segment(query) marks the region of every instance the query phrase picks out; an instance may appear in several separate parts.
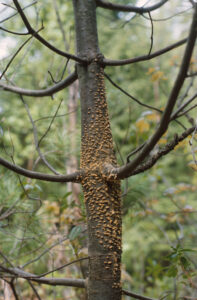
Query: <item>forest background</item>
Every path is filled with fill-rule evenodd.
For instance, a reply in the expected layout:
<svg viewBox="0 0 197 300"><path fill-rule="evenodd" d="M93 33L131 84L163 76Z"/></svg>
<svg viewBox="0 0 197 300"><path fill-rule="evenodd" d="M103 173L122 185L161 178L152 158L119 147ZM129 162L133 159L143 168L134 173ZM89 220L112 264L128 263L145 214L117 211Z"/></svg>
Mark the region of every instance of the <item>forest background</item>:
<svg viewBox="0 0 197 300"><path fill-rule="evenodd" d="M149 171L128 179L122 184L123 242L122 278L125 289L159 299L197 299L196 274L197 210L196 195L197 167L195 163L196 142L194 133L177 146L171 154L163 158ZM2 262L6 258L11 263L26 267L27 272L42 274L78 259L87 256L85 214L82 193L78 185L61 183L47 183L37 180L27 179L0 167L0 253ZM1 157L8 158L17 164L30 170L35 169L41 172L48 172L46 165L42 162L35 148L39 149L58 172L64 173L79 164L80 144L80 111L76 84L71 90L60 91L53 97L32 99L20 98L14 94L1 91L0 102L0 147ZM151 106L155 106L162 110L180 64L183 47L179 47L171 52L147 62L113 68L106 68L106 80L108 102L115 149L120 165L133 150L146 140L161 117L159 113L141 105L114 86L114 82L132 96ZM168 3L147 18L138 14L98 10L99 40L105 57L122 59L142 55L152 47L153 51L175 42L187 35L192 13L190 1L174 1ZM17 37L0 30L1 43L1 72L4 70L14 53L22 46L3 78L6 83L6 76L16 85L31 89L43 89L70 73L73 63L55 55L32 38L25 44L26 36ZM71 1L47 0L30 5L26 10L29 19L38 29L42 18L45 29L42 34L58 47L74 52L74 35L73 10ZM36 293L45 299L85 299L80 289L32 285L28 282L18 278L17 290L22 299L37 299ZM0 5L0 25L7 29L14 28L17 33L24 30L22 22L18 16L10 17L15 12L10 1ZM83 260L52 273L54 277L85 277L87 270L86 264ZM179 101L191 97L196 91L196 76L189 76L180 94ZM14 299L12 289L2 279L0 289L0 299ZM168 133L160 141L160 145L165 145L175 134L183 130L174 122ZM180 117L180 122L187 127L189 123L197 117L193 111ZM195 51L190 66L190 74L197 73L197 55ZM122 1L118 3L143 5L142 1ZM30 1L20 1L23 7L28 6ZM3 48L5 44L9 45L4 53ZM61 20L66 20L62 27ZM194 98L193 106L197 105Z"/></svg>

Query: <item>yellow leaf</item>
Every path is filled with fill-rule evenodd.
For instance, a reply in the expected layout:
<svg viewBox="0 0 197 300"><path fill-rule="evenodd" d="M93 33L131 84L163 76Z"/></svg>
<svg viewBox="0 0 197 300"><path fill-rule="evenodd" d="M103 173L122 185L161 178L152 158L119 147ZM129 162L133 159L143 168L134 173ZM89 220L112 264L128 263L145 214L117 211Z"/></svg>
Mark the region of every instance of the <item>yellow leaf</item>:
<svg viewBox="0 0 197 300"><path fill-rule="evenodd" d="M154 113L149 114L145 117L149 120L152 121L156 121L156 122L160 120L160 117L158 113L154 112Z"/></svg>
<svg viewBox="0 0 197 300"><path fill-rule="evenodd" d="M151 79L154 83L154 81L158 81L160 79L164 78L164 73L162 71L159 71L155 72L151 77Z"/></svg>
<svg viewBox="0 0 197 300"><path fill-rule="evenodd" d="M180 148L182 148L188 144L188 141L186 140L182 140L184 141L178 142L180 143L176 145L174 149L176 150Z"/></svg>
<svg viewBox="0 0 197 300"><path fill-rule="evenodd" d="M189 168L190 167L195 171L197 171L197 164L193 161L192 161L188 163Z"/></svg>
<svg viewBox="0 0 197 300"><path fill-rule="evenodd" d="M192 206L188 205L186 205L183 209L182 207L182 211L185 212L190 212L194 211L194 208Z"/></svg>
<svg viewBox="0 0 197 300"><path fill-rule="evenodd" d="M137 130L141 133L147 132L150 128L150 127L149 123L145 120L146 119L140 118L136 123Z"/></svg>
<svg viewBox="0 0 197 300"><path fill-rule="evenodd" d="M58 215L60 211L60 208L56 202L48 202L46 206L46 210L49 212L51 212L55 214L56 215Z"/></svg>
<svg viewBox="0 0 197 300"><path fill-rule="evenodd" d="M158 143L159 145L166 144L167 143L167 139L165 138L161 138Z"/></svg>
<svg viewBox="0 0 197 300"><path fill-rule="evenodd" d="M155 73L155 68L151 67L153 68L149 68L147 73L145 74L149 74L148 75L153 73L154 71Z"/></svg>

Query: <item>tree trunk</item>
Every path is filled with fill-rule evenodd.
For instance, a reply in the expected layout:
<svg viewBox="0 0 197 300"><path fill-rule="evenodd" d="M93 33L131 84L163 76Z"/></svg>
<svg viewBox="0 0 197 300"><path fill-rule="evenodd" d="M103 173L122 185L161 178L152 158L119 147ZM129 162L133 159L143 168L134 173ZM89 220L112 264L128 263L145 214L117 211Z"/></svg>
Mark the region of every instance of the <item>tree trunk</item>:
<svg viewBox="0 0 197 300"><path fill-rule="evenodd" d="M81 168L86 171L82 183L86 205L88 232L89 274L87 288L88 300L121 300L120 276L121 248L121 211L120 188L120 182L114 178L105 176L103 170L104 163L110 164L116 167L116 160L113 148L112 136L109 121L105 92L103 69L99 64L99 51L97 35L96 18L96 9L94 0L73 0L75 14L77 47L78 56L88 59L90 62L88 66L82 65L77 66L80 93L81 109L82 134L81 157Z"/></svg>

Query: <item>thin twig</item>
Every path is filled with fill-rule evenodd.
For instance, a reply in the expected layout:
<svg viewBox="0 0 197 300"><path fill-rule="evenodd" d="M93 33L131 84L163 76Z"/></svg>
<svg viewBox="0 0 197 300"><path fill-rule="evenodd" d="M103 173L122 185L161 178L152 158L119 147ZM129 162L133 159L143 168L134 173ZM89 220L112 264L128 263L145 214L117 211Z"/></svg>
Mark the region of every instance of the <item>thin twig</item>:
<svg viewBox="0 0 197 300"><path fill-rule="evenodd" d="M89 259L89 255L88 257L79 258L75 260L71 261L73 262L67 263L59 267L47 272L40 275L35 275L34 279L35 278L45 277L47 275L63 269L64 268L73 264L84 260L88 260Z"/></svg>
<svg viewBox="0 0 197 300"><path fill-rule="evenodd" d="M85 59L79 58L79 57L68 53L60 50L52 45L46 40L37 33L31 26L19 3L17 0L13 0L14 3L23 21L23 22L27 29L30 34L34 35L35 38L41 42L41 43L54 52L60 55L68 58L81 63L86 63L87 65L88 61Z"/></svg>
<svg viewBox="0 0 197 300"><path fill-rule="evenodd" d="M62 99L59 104L53 117L52 118L52 119L47 129L38 142L38 147L39 147L42 141L46 136L50 130L53 123L57 115L63 100L64 99ZM35 125L35 122L34 123Z"/></svg>
<svg viewBox="0 0 197 300"><path fill-rule="evenodd" d="M67 236L63 238L57 242L56 242L50 246L50 247L46 249L35 258L30 261L29 261L22 266L22 268L24 268L30 264L31 264L37 261L43 256L46 254L52 249L58 245L59 245L63 242L69 238Z"/></svg>
<svg viewBox="0 0 197 300"><path fill-rule="evenodd" d="M30 37L23 43L22 44L17 50L12 57L6 66L4 70L0 76L0 81L1 79L5 74L8 69L13 61L14 61L15 58L26 44L35 36L33 35ZM37 33L43 29L43 28L44 27L40 28L37 32Z"/></svg>
<svg viewBox="0 0 197 300"><path fill-rule="evenodd" d="M20 300L18 295L14 284L14 280L11 280L11 282L9 282L9 285L12 291L15 298L15 300Z"/></svg>
<svg viewBox="0 0 197 300"><path fill-rule="evenodd" d="M182 45L187 42L187 38L182 40L181 40L178 42L164 48L154 52L152 54L148 55L144 55L133 58L127 59L119 60L103 59L101 62L102 65L107 66L119 66L136 63L144 61L147 61L159 56L160 56Z"/></svg>
<svg viewBox="0 0 197 300"><path fill-rule="evenodd" d="M30 280L27 280L28 283L32 289L36 296L38 300L42 300L37 291L35 287Z"/></svg>
<svg viewBox="0 0 197 300"><path fill-rule="evenodd" d="M0 24L10 19L18 14L18 12L17 12L13 14L12 15L7 17L4 19L0 21ZM36 1L33 2L22 8L22 10L24 10L36 4L38 2ZM17 10L15 8L12 9ZM4 3L3 5L5 5Z"/></svg>
<svg viewBox="0 0 197 300"><path fill-rule="evenodd" d="M187 114L188 112L192 110L196 107L197 107L197 104L196 104L192 106L185 111L182 112L175 117L178 118L182 116Z"/></svg>
<svg viewBox="0 0 197 300"><path fill-rule="evenodd" d="M151 24L151 38L150 36L151 43L148 55L149 57L152 51L153 45L153 43L154 29L152 17L150 12L148 12L149 17Z"/></svg>
<svg viewBox="0 0 197 300"><path fill-rule="evenodd" d="M30 121L32 125L34 138L34 141L36 149L40 157L44 163L54 174L59 175L60 175L60 173L56 171L46 159L42 153L40 149L39 144L38 137L37 128L34 121L33 120L33 119L30 112L29 108L22 95L20 95L21 100L24 105L26 111L28 115Z"/></svg>
<svg viewBox="0 0 197 300"><path fill-rule="evenodd" d="M28 31L27 33L23 33L12 31L9 30L2 27L0 27L0 30L4 31L8 33L10 33L16 35L24 36L25 35L29 35Z"/></svg>
<svg viewBox="0 0 197 300"><path fill-rule="evenodd" d="M139 100L133 96L131 95L122 88L117 84L105 73L104 74L107 79L108 79L111 84L117 88L126 95L140 105L145 107L156 111L160 113L162 113L162 111L154 107L143 103Z"/></svg>
<svg viewBox="0 0 197 300"><path fill-rule="evenodd" d="M131 5L127 5L117 4L109 2L102 0L96 0L97 7L98 6L107 9L118 11L129 12L133 12L141 14L149 12L157 9L163 5L167 2L169 1L167 0L162 0L156 4L148 7L138 7Z"/></svg>
<svg viewBox="0 0 197 300"><path fill-rule="evenodd" d="M142 150L131 162L119 168L115 168L114 172L116 173L119 179L123 179L129 177L130 175L136 168L148 155L157 143L162 136L166 131L168 127L171 120L171 115L180 91L184 83L188 70L195 45L196 40L197 36L197 29L196 31L197 23L197 5L196 5L191 25L190 27L190 31L187 44L185 50L182 60L178 75L177 76L169 97L159 125L153 135L151 136Z"/></svg>
<svg viewBox="0 0 197 300"><path fill-rule="evenodd" d="M178 108L172 115L171 120L175 119L183 109L187 107L194 99L195 101L196 96L197 98L197 93L196 93L184 103L179 107Z"/></svg>

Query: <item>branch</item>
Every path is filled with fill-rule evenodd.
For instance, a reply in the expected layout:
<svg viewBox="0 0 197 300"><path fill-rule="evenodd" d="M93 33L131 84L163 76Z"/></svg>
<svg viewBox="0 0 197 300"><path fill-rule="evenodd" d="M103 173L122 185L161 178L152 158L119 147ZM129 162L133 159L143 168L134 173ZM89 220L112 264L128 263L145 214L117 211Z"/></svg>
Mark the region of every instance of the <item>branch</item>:
<svg viewBox="0 0 197 300"><path fill-rule="evenodd" d="M183 85L184 81L186 77L195 44L196 39L197 35L197 6L196 4L191 26L187 44L178 75L176 79L170 95L159 125L155 132L143 148L142 150L133 161L119 168L116 168L115 173L117 174L117 178L122 179L129 177L136 168L147 156L157 143L161 137L166 131L171 120L171 115L180 91Z"/></svg>
<svg viewBox="0 0 197 300"><path fill-rule="evenodd" d="M22 36L29 35L28 31L27 33L25 33L17 32L6 29L2 27L0 27L0 30L4 31L8 33L10 33L16 35L21 35Z"/></svg>
<svg viewBox="0 0 197 300"><path fill-rule="evenodd" d="M40 141L38 141L38 135L37 128L34 121L32 117L28 106L23 97L23 96L20 95L21 100L24 105L26 111L29 119L31 123L32 126L34 139L35 147L37 151L39 156L43 162L49 169L50 170L56 175L61 175L60 173L55 170L53 166L49 163L43 154L40 149ZM59 105L61 105L62 101L61 101ZM58 107L59 109L59 106Z"/></svg>
<svg viewBox="0 0 197 300"><path fill-rule="evenodd" d="M123 93L133 100L140 105L150 109L153 110L158 111L156 112L162 113L162 111L161 110L149 105L143 103L136 98L131 95L117 84L104 72L105 77L107 78L109 82Z"/></svg>
<svg viewBox="0 0 197 300"><path fill-rule="evenodd" d="M89 255L88 257L85 257L79 258L75 260L65 264L59 267L57 267L57 268L47 272L40 275L35 275L36 278L40 278L45 276L47 275L63 269L64 268L75 263L79 262L80 261L87 260L89 259Z"/></svg>
<svg viewBox="0 0 197 300"><path fill-rule="evenodd" d="M116 4L102 0L96 0L96 3L98 7L101 7L107 9L118 11L128 12L132 12L141 14L150 12L159 8L167 2L169 1L167 0L162 0L156 4L148 7L138 7L131 5L126 5Z"/></svg>
<svg viewBox="0 0 197 300"><path fill-rule="evenodd" d="M118 66L130 64L139 62L144 61L150 60L154 58L170 51L182 45L187 42L187 38L186 38L169 46L155 52L149 55L144 55L129 59L117 60L106 59L104 58L101 62L102 65L107 66Z"/></svg>
<svg viewBox="0 0 197 300"><path fill-rule="evenodd" d="M17 12L13 14L0 21L0 24L10 19L18 14L18 12ZM36 1L35 1L30 4L24 7L22 10L24 10L32 6L38 2Z"/></svg>
<svg viewBox="0 0 197 300"><path fill-rule="evenodd" d="M13 280L10 282L9 283L9 284L15 298L15 300L19 300L19 297L16 290Z"/></svg>
<svg viewBox="0 0 197 300"><path fill-rule="evenodd" d="M51 50L56 53L64 57L66 57L69 59L71 59L80 63L85 63L89 62L85 59L80 58L76 56L60 50L52 45L46 40L37 33L31 26L29 22L20 5L17 0L13 0L14 3L22 19L24 24L26 27L29 33L30 34L32 35L44 45Z"/></svg>
<svg viewBox="0 0 197 300"><path fill-rule="evenodd" d="M196 104L192 106L185 111L184 111L176 116L176 118L178 118L187 114L188 114L188 112L192 110L196 107L197 107L197 104Z"/></svg>
<svg viewBox="0 0 197 300"><path fill-rule="evenodd" d="M14 61L15 58L20 52L23 48L33 37L33 35L31 36L24 42L22 44L17 50L12 57L8 63L4 70L0 76L0 79L2 79L2 78L5 74L13 61ZM44 27L40 28L37 32L38 32L43 29L43 28Z"/></svg>
<svg viewBox="0 0 197 300"><path fill-rule="evenodd" d="M180 135L179 136L175 135L174 139L167 144L163 147L158 150L156 154L155 154L151 157L146 162L142 164L134 170L131 174L132 176L143 172L151 168L161 157L166 155L174 149L178 144L189 136L195 130L195 126L192 127L188 129Z"/></svg>
<svg viewBox="0 0 197 300"><path fill-rule="evenodd" d="M27 280L28 283L32 289L36 296L38 300L42 300L39 295L36 289L32 283L32 282Z"/></svg>
<svg viewBox="0 0 197 300"><path fill-rule="evenodd" d="M46 277L37 278L36 275L32 274L33 273L26 272L18 268L6 268L1 265L0 267L3 271L13 275L16 278L21 278L29 280L42 284L44 284L56 286L70 286L74 287L85 288L85 281L84 279L80 279L62 278L44 278ZM3 278L1 274L0 273L0 277ZM8 277L7 274L6 277Z"/></svg>
<svg viewBox="0 0 197 300"><path fill-rule="evenodd" d="M40 90L31 90L4 84L0 82L0 87L4 90L8 91L25 96L34 97L40 97L51 96L56 93L60 91L70 85L77 79L77 75L76 71L74 72L66 78L60 82L48 88Z"/></svg>
<svg viewBox="0 0 197 300"><path fill-rule="evenodd" d="M197 72L189 74L188 73L187 77L193 77L197 75Z"/></svg>
<svg viewBox="0 0 197 300"><path fill-rule="evenodd" d="M10 170L16 173L24 176L29 178L41 180L45 181L56 182L80 182L83 174L83 171L81 170L71 174L63 175L54 175L41 173L27 170L28 169L21 168L21 167L11 163L8 161L0 157L0 165L1 165Z"/></svg>
<svg viewBox="0 0 197 300"><path fill-rule="evenodd" d="M133 297L133 298L141 300L155 300L155 299L139 295L140 294L136 294L132 292L124 290L122 290L122 294Z"/></svg>
<svg viewBox="0 0 197 300"><path fill-rule="evenodd" d="M174 118L178 117L179 113L183 111L183 109L189 105L194 99L195 101L196 96L197 98L197 93L196 93L184 103L172 114L171 120L176 119Z"/></svg>

